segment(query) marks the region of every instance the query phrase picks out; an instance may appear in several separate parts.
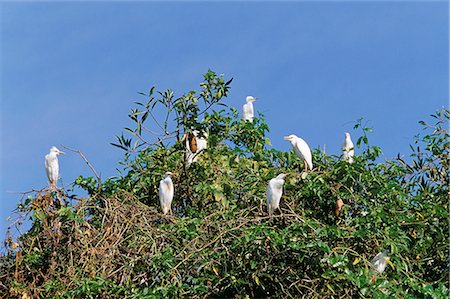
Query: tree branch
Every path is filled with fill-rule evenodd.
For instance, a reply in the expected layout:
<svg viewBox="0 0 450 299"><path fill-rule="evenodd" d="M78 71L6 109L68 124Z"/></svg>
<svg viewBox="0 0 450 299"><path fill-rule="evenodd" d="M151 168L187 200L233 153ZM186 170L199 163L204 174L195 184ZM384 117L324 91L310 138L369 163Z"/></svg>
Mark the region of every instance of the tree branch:
<svg viewBox="0 0 450 299"><path fill-rule="evenodd" d="M96 177L100 186L101 180L101 178L96 171L92 164L88 161L86 157L81 150L78 150L70 148L62 144L61 145L62 147L70 151L78 153L86 163L92 171Z"/></svg>

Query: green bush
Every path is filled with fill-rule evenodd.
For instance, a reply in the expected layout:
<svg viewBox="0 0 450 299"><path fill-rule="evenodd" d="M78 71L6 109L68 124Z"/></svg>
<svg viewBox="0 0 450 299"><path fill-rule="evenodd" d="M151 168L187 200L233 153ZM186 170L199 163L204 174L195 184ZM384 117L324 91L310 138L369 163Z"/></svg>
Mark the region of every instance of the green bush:
<svg viewBox="0 0 450 299"><path fill-rule="evenodd" d="M434 123L421 122L425 131L418 136L408 160L401 156L389 161L380 162L381 149L369 143L370 128L364 127L361 118L355 124L357 155L353 164L313 149L314 170L305 177L298 172L302 164L293 151L283 152L268 148L270 141L266 136L269 128L261 114L252 123L240 120L237 110L224 104L232 82L208 70L198 91L191 91L177 98L173 91L156 92L154 87L147 93L140 93L146 101L136 103L129 116L134 127L125 129L125 135L117 136L114 145L126 151L120 176L102 182L96 177L78 177L73 186L88 190L88 198L78 198L71 190L41 191L23 201L18 208L19 218L31 218L32 228L16 240L11 236L6 241L6 253L0 259L0 291L4 297L83 298L240 297L297 298L301 297L444 298L450 296L447 285L449 268L448 239L449 134L447 130L450 110L442 109L432 116ZM282 212L269 219L265 205L265 192L268 181L281 172L288 174L281 203ZM172 171L175 190L173 206L175 217L161 215L158 200L158 184L166 171ZM208 147L189 168L185 159L185 134L198 130L208 141ZM388 250L391 263L381 275L370 264L376 254ZM337 217L335 213L337 200L343 200L344 206Z"/></svg>

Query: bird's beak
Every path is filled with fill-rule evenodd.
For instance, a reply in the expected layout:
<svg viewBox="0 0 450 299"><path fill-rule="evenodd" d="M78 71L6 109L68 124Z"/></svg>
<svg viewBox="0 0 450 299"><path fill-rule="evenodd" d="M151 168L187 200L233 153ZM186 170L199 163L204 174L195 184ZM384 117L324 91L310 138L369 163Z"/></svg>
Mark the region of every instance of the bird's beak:
<svg viewBox="0 0 450 299"><path fill-rule="evenodd" d="M290 136L284 136L284 140L290 140Z"/></svg>
<svg viewBox="0 0 450 299"><path fill-rule="evenodd" d="M65 154L65 152L59 151L58 154Z"/></svg>
<svg viewBox="0 0 450 299"><path fill-rule="evenodd" d="M394 265L389 258L387 260L386 258L386 262L393 270L395 268Z"/></svg>

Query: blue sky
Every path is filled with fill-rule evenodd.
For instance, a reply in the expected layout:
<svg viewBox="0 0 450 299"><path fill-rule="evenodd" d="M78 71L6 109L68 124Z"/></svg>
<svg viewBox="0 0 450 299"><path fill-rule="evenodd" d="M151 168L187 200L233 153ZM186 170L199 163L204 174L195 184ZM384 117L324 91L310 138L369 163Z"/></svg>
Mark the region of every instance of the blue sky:
<svg viewBox="0 0 450 299"><path fill-rule="evenodd" d="M447 1L401 2L311 2L96 2L5 2L1 3L1 124L0 237L4 236L8 216L22 197L17 192L44 188L47 184L44 168L44 156L51 146L63 144L83 151L104 178L115 175L124 152L108 144L130 123L127 116L134 100L140 100L137 92L146 91L155 84L160 91L171 87L178 95L197 88L202 76L209 68L234 79L227 104L240 108L249 94L259 97L254 108L264 114L271 130L269 136L274 147L281 150L290 150L290 145L281 136L294 133L302 137L314 148L325 145L329 154L338 154L346 130L351 132L355 120L363 116L376 131L370 136L372 143L382 147L386 160L400 153L409 155L409 145L420 129L417 122L440 108L448 106L448 18L449 10ZM79 175L91 175L90 171L78 155L70 153L60 158L60 170L63 183L68 186Z"/></svg>

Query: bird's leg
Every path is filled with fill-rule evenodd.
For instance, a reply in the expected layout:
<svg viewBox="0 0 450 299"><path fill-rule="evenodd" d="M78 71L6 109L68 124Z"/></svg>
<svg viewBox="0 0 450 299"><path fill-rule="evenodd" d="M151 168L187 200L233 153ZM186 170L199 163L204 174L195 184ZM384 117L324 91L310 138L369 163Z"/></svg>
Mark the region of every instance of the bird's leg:
<svg viewBox="0 0 450 299"><path fill-rule="evenodd" d="M172 223L176 223L175 217L173 216L174 214L171 206L169 211L170 217L167 219Z"/></svg>
<svg viewBox="0 0 450 299"><path fill-rule="evenodd" d="M58 195L58 199L61 207L65 206L65 201L64 203L63 199L59 193Z"/></svg>
<svg viewBox="0 0 450 299"><path fill-rule="evenodd" d="M303 164L304 168L303 171L301 173L301 179L305 179L308 173L308 166L306 160L304 160L303 162L304 166Z"/></svg>

